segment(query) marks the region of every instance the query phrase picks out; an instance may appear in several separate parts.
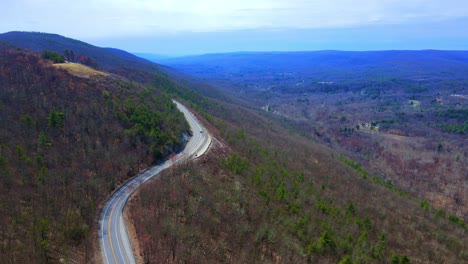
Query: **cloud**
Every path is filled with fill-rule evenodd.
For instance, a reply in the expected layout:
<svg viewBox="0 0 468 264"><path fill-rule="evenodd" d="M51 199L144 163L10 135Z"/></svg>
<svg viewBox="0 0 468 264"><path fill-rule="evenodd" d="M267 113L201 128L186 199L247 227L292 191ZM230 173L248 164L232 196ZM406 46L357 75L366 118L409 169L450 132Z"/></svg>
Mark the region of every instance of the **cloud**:
<svg viewBox="0 0 468 264"><path fill-rule="evenodd" d="M73 1L52 0L17 0L5 2L0 20L0 31L20 30L52 32L78 38L102 38L106 37L169 34L180 32L209 32L265 28L270 29L288 29L349 28L377 24L399 24L453 19L468 16L468 2L457 0L312 0L238 0L234 1L204 0L90 0Z"/></svg>

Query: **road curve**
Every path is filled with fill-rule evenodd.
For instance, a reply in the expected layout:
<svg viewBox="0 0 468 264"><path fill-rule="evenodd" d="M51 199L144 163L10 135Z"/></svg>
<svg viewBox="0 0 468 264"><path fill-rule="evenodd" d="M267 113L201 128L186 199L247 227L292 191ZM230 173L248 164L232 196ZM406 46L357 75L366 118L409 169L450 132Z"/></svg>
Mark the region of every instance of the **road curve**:
<svg viewBox="0 0 468 264"><path fill-rule="evenodd" d="M174 164L189 159L197 158L204 154L208 149L212 140L208 132L188 109L177 101L173 101L184 115L190 126L193 135L185 147L185 149L174 158L163 163L152 167L146 171L139 174L124 184L116 191L111 196L106 203L100 217L99 228L99 237L103 262L107 264L114 263L136 263L131 244L123 217L123 210L131 194L140 186L147 181L156 176L162 171L168 168Z"/></svg>

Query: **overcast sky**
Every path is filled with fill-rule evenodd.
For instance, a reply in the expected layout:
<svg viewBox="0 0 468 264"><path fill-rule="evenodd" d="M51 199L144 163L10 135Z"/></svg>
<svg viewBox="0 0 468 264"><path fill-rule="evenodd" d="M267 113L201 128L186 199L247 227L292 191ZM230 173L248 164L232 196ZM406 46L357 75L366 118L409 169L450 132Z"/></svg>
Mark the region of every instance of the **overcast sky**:
<svg viewBox="0 0 468 264"><path fill-rule="evenodd" d="M381 49L468 49L468 1L462 0L233 0L229 1L217 0L76 0L72 1L58 0L0 0L1 13L0 20L0 32L15 31L37 31L55 33L78 39L102 46L110 46L136 52L147 52L165 54L182 54L250 50L309 50L332 49L352 50Z"/></svg>

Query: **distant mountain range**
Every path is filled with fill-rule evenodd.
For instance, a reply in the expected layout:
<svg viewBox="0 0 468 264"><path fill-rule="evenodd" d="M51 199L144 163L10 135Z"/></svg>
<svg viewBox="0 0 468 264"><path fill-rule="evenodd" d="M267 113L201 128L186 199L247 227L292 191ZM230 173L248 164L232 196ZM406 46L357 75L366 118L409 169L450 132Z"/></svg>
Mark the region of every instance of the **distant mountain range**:
<svg viewBox="0 0 468 264"><path fill-rule="evenodd" d="M177 56L173 56L157 54L149 53L143 53L133 52L133 54L139 57L144 58L146 59L157 63L159 61L163 61L169 59L179 57Z"/></svg>
<svg viewBox="0 0 468 264"><path fill-rule="evenodd" d="M211 54L164 59L157 62L179 69L186 73L204 77L215 75L250 74L254 72L260 74L265 72L272 73L297 73L304 77L315 78L325 81L333 81L354 78L358 79L362 76L379 78L384 77L392 77L414 79L429 78L433 79L449 77L459 79L468 79L468 51L449 51L435 50L405 51L391 50L389 51L368 51L364 52L342 51L280 52L248 52ZM144 56L150 60L151 56Z"/></svg>

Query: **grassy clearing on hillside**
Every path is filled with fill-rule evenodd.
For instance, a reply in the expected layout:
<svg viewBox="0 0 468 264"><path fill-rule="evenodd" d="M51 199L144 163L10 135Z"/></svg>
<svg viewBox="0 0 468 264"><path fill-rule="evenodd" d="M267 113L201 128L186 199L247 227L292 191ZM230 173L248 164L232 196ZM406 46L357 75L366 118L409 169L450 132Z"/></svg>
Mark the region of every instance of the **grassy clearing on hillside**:
<svg viewBox="0 0 468 264"><path fill-rule="evenodd" d="M54 64L55 67L65 69L72 74L79 77L86 78L90 78L88 77L99 75L104 76L108 76L108 74L104 72L98 71L87 66L81 64L75 63L57 63L59 64Z"/></svg>

